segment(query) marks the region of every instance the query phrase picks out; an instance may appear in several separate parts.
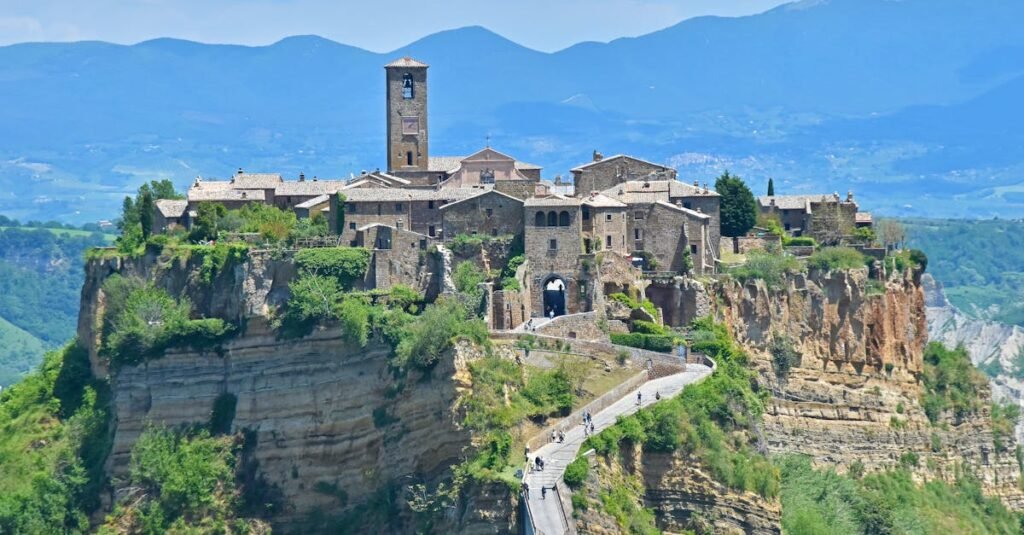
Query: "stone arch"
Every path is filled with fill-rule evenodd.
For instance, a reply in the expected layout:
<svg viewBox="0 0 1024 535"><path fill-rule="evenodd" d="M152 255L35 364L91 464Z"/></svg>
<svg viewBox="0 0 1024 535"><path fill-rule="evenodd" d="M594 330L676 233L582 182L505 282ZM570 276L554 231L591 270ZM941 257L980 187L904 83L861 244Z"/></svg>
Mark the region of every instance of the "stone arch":
<svg viewBox="0 0 1024 535"><path fill-rule="evenodd" d="M568 211L563 210L559 214L559 220L558 222L559 226L564 226L566 227L570 225L570 216Z"/></svg>
<svg viewBox="0 0 1024 535"><path fill-rule="evenodd" d="M543 312L545 317L550 317L553 310L555 318L566 314L566 298L567 284L562 276L555 274L550 274L544 280L542 285L543 307Z"/></svg>
<svg viewBox="0 0 1024 535"><path fill-rule="evenodd" d="M544 211L538 211L535 215L535 227L545 227L545 219L546 217Z"/></svg>
<svg viewBox="0 0 1024 535"><path fill-rule="evenodd" d="M558 217L555 211L550 211L547 215L547 226L553 227L558 226Z"/></svg>

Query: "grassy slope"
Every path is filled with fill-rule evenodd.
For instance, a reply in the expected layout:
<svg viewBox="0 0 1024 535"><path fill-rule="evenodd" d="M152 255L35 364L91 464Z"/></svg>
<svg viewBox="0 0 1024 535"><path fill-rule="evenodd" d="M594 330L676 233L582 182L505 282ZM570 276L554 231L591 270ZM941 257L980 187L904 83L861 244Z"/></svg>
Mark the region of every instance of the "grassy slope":
<svg viewBox="0 0 1024 535"><path fill-rule="evenodd" d="M43 354L48 347L43 341L24 330L14 325L0 316L0 364L0 385L6 385L13 384L24 374L30 371L38 362L39 356Z"/></svg>

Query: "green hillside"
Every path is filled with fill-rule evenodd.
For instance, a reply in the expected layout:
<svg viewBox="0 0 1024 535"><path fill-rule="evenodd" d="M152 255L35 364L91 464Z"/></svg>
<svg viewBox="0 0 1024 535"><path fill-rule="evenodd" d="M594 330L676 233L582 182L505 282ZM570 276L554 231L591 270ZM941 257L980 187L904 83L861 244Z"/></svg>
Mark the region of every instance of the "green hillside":
<svg viewBox="0 0 1024 535"><path fill-rule="evenodd" d="M4 363L0 369L0 385L10 385L17 381L21 376L34 368L38 363L41 355L45 352L47 345L38 338L0 317L0 363Z"/></svg>
<svg viewBox="0 0 1024 535"><path fill-rule="evenodd" d="M978 318L989 319L1011 324L1024 325L1024 221L995 219L981 220L905 219L903 223L906 229L909 246L923 250L929 257L928 271L945 287L947 297L952 303L966 313Z"/></svg>

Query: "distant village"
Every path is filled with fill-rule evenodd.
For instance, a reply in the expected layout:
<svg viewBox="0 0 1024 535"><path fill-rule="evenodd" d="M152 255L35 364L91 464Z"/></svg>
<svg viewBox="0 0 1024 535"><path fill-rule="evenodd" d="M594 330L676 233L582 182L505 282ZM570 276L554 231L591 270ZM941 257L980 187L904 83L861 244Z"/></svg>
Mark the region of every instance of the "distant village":
<svg viewBox="0 0 1024 535"><path fill-rule="evenodd" d="M387 159L386 171L365 172L344 181L301 176L286 180L281 174L250 173L241 169L228 180L195 179L184 200L156 200L153 230L163 232L176 227L190 229L202 203L218 203L233 210L256 202L295 212L299 219L325 217L336 245L365 247L377 251L405 250L411 254L464 237L494 238L507 237L521 241L530 279L524 300L502 323L512 327L533 316L556 316L593 310L591 272L595 255L611 255L647 274L711 275L721 269L724 254L739 253L761 239L756 227L749 237L723 238L721 230L721 195L706 183L681 180L675 169L626 154L605 156L596 150L591 160L572 169L572 182L545 179L543 169L487 146L468 156L434 156L430 154L427 65L408 57L386 64ZM852 194L830 193L800 196L768 195L756 198L760 213L779 222L788 236L814 238L819 243L837 243L858 227L871 227L871 215L860 212ZM377 280L377 286L387 286L389 281Z"/></svg>

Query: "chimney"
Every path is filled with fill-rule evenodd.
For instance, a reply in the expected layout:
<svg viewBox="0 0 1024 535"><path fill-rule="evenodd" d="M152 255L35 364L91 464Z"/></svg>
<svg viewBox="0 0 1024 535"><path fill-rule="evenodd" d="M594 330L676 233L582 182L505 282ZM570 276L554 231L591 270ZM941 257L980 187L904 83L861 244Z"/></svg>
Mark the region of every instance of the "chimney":
<svg viewBox="0 0 1024 535"><path fill-rule="evenodd" d="M707 182L705 182L704 185L704 193L709 193L709 190Z"/></svg>
<svg viewBox="0 0 1024 535"><path fill-rule="evenodd" d="M696 180L694 180L693 185L694 187L699 189L699 182Z"/></svg>
<svg viewBox="0 0 1024 535"><path fill-rule="evenodd" d="M238 175L242 175L244 172L242 168L240 167L239 166L237 173Z"/></svg>
<svg viewBox="0 0 1024 535"><path fill-rule="evenodd" d="M299 182L303 182L305 181L305 177L304 173L300 172L299 177Z"/></svg>
<svg viewBox="0 0 1024 535"><path fill-rule="evenodd" d="M775 196L769 198L770 207L771 206L773 206L774 207L776 203Z"/></svg>
<svg viewBox="0 0 1024 535"><path fill-rule="evenodd" d="M243 190L242 192L241 190L241 197L242 199L246 199L247 197L247 192Z"/></svg>
<svg viewBox="0 0 1024 535"><path fill-rule="evenodd" d="M846 201L847 202L849 203L854 202L854 195L852 191L853 190L848 190Z"/></svg>
<svg viewBox="0 0 1024 535"><path fill-rule="evenodd" d="M313 178L313 182L317 182L318 180L318 179L315 175Z"/></svg>
<svg viewBox="0 0 1024 535"><path fill-rule="evenodd" d="M603 155L600 152L595 149L592 156L594 162L600 161L603 159Z"/></svg>

